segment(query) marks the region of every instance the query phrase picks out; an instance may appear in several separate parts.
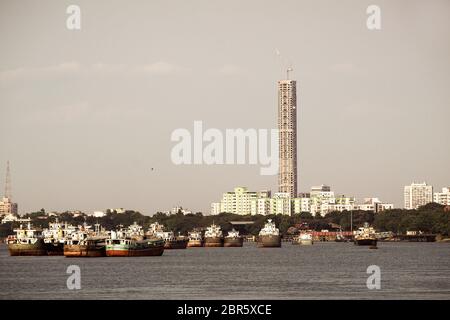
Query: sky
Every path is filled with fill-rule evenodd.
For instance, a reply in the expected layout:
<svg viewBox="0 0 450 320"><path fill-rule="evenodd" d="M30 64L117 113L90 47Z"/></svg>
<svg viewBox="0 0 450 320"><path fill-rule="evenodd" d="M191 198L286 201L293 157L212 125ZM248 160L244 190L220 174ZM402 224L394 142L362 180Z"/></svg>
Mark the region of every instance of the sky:
<svg viewBox="0 0 450 320"><path fill-rule="evenodd" d="M245 185L251 190L277 189L277 176L260 175L260 165L174 165L170 153L175 144L170 134L181 127L193 132L194 120L202 121L205 129L269 129L277 127L277 81L284 78L286 65L292 66L291 78L297 80L299 192L305 192L315 185L328 184L338 194L358 197L377 197L398 207L403 205L403 186L416 181L426 181L437 190L450 184L450 40L449 0L393 0L247 1L175 1L54 0L32 1L0 0L0 178L4 181L7 159L11 162L12 194L21 214L43 208L49 211L82 210L89 212L120 207L137 210L148 215L180 205L193 211L210 212L210 203L220 201L223 193ZM368 30L366 8L373 3L381 8L381 30ZM67 6L77 4L81 10L81 30L67 30Z"/></svg>

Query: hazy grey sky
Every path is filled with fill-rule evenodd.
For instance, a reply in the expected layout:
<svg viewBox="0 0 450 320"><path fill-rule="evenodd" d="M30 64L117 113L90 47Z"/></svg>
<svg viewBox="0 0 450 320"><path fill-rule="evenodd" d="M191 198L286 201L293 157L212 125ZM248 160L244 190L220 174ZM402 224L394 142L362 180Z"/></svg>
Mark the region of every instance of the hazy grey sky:
<svg viewBox="0 0 450 320"><path fill-rule="evenodd" d="M336 193L360 197L373 196L402 207L403 186L414 181L426 181L436 188L450 185L450 60L450 1L414 1L408 0L296 1L34 1L0 0L0 174L3 184L7 159L11 160L13 197L21 213L42 208L49 210L101 210L112 207L132 208L148 214L180 204L195 211L209 212L211 202L220 200L222 193L240 184L255 190L277 188L277 176L260 176L259 165L176 166L170 161L171 133L176 128L193 129L193 120L202 120L206 128L276 128L277 106L276 83L283 75L275 48L295 66L292 75L298 82L299 126L299 191L308 191L312 185L329 184ZM380 5L382 12L382 30L370 32L366 27L366 7L371 4ZM71 3L81 6L82 28L79 32L66 29L66 9Z"/></svg>

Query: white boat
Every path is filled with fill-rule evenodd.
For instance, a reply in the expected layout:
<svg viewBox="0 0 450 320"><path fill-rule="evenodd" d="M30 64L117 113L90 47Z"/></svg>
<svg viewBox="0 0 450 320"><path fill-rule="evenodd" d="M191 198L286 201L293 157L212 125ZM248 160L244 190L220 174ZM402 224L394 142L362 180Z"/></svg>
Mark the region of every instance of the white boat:
<svg viewBox="0 0 450 320"><path fill-rule="evenodd" d="M209 226L205 232L205 241L204 243L205 247L222 247L224 242L222 230L221 230L220 226L216 225L214 223L210 226Z"/></svg>
<svg viewBox="0 0 450 320"><path fill-rule="evenodd" d="M299 236L298 241L300 245L311 245L313 244L313 240L312 233L301 233Z"/></svg>
<svg viewBox="0 0 450 320"><path fill-rule="evenodd" d="M274 222L270 219L269 218L267 222L264 226L260 231L259 233L258 242L258 246L261 247L281 247L281 237L279 231Z"/></svg>

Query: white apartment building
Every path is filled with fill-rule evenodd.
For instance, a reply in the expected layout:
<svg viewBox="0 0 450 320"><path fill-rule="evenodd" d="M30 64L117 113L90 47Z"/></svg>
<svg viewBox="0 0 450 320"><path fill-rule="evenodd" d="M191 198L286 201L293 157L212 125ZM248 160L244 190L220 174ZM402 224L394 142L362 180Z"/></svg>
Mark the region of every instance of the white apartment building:
<svg viewBox="0 0 450 320"><path fill-rule="evenodd" d="M189 210L184 208L181 206L176 206L171 209L171 210L163 212L167 215L174 215L179 213L180 212L185 215L190 214L192 214L192 211Z"/></svg>
<svg viewBox="0 0 450 320"><path fill-rule="evenodd" d="M211 209L210 214L212 215L216 215L220 213L221 213L221 203L219 202L214 202L216 203L211 203Z"/></svg>
<svg viewBox="0 0 450 320"><path fill-rule="evenodd" d="M433 198L433 202L443 205L450 205L450 187L444 187L443 189L442 187L442 192L438 192L434 193Z"/></svg>
<svg viewBox="0 0 450 320"><path fill-rule="evenodd" d="M355 206L355 209L360 210L366 211L381 212L386 210L390 210L394 208L394 205L389 203L385 203L381 202L378 198L364 198L363 204L359 204Z"/></svg>
<svg viewBox="0 0 450 320"><path fill-rule="evenodd" d="M243 215L248 215L252 214L252 209L255 213L257 210L255 206L254 201L259 198L266 198L270 197L270 191L253 192L248 190L246 187L235 187L233 192L228 192L224 193L222 199L220 203L220 208L217 203L213 203L211 209L211 214L217 214L221 212L225 212Z"/></svg>
<svg viewBox="0 0 450 320"><path fill-rule="evenodd" d="M313 216L317 214L324 216L330 212L339 211L363 210L368 211L378 212L394 208L393 204L383 203L377 198L365 198L363 204L358 204L355 197L347 197L343 195L336 196L329 186L323 185L316 187L312 187L310 193L302 193L296 198L291 198L290 192L280 192L276 193L271 197L270 191L252 192L248 191L245 187L236 187L233 192L228 192L223 194L222 201L211 204L211 214L218 214L222 212L226 212L245 215L247 214L256 215L276 215L280 214L284 215L299 214L303 212L310 212Z"/></svg>
<svg viewBox="0 0 450 320"><path fill-rule="evenodd" d="M251 214L254 215L269 215L271 211L271 201L270 197L266 196L263 197L255 199L253 199L251 203Z"/></svg>
<svg viewBox="0 0 450 320"><path fill-rule="evenodd" d="M290 193L286 192L279 192L274 194L274 195L270 200L270 209L269 213L275 215L288 215L290 216L292 212L292 201L290 195Z"/></svg>
<svg viewBox="0 0 450 320"><path fill-rule="evenodd" d="M9 215L7 214L17 215L18 213L18 207L17 203L13 203L9 197L3 197L2 201L0 201L0 216L3 215Z"/></svg>
<svg viewBox="0 0 450 320"><path fill-rule="evenodd" d="M293 213L298 214L302 213L303 212L310 212L311 210L311 199L309 194L303 194L298 198L294 198L293 201Z"/></svg>
<svg viewBox="0 0 450 320"><path fill-rule="evenodd" d="M419 207L427 204L433 202L433 187L424 183L413 183L410 185L404 187L404 208L409 210L413 209L417 209Z"/></svg>

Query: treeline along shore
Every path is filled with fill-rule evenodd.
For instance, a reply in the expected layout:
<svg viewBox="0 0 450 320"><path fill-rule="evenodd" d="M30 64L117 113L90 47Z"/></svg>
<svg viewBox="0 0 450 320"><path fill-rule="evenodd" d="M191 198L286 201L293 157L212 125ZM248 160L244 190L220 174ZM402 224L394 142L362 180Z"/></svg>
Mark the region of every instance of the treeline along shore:
<svg viewBox="0 0 450 320"><path fill-rule="evenodd" d="M317 231L338 227L345 231L349 231L353 221L353 231L367 222L380 232L390 231L396 234L404 234L410 230L420 231L427 233L440 235L445 238L449 237L450 231L450 208L434 203L430 203L416 210L394 209L376 213L365 211L356 211L332 212L323 217L319 215L313 216L306 212L290 216L282 215L263 216L259 215L239 215L228 213L221 213L217 215L204 215L200 212L185 215L180 212L176 214L169 215L159 212L150 217L135 211L126 211L120 214L113 211L107 211L105 216L99 218L82 214L75 217L69 213L61 213L57 216L48 216L43 208L36 212L26 214L21 218L30 218L32 223L36 227L46 228L50 222L54 222L57 218L61 222L65 222L76 225L98 223L109 231L115 229L120 225L127 226L135 222L147 228L152 222L157 222L163 225L169 230L185 235L195 228L205 228L213 223L219 225L225 233L234 227L229 221L252 221L254 224L241 225L237 227L243 235L257 235L269 217L274 220L282 235L287 235L300 226ZM18 222L9 222L0 225L0 237L4 238L13 233L13 229L18 226Z"/></svg>

